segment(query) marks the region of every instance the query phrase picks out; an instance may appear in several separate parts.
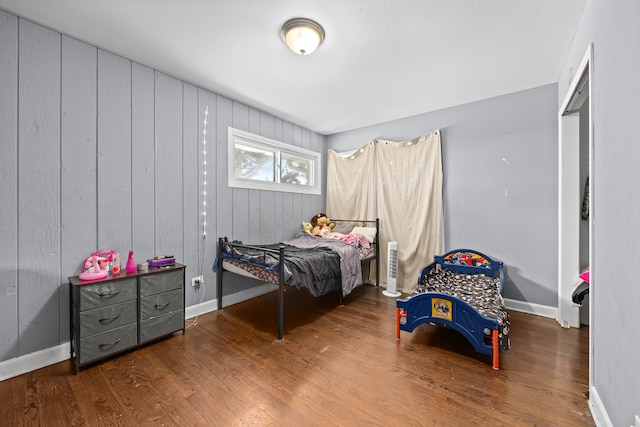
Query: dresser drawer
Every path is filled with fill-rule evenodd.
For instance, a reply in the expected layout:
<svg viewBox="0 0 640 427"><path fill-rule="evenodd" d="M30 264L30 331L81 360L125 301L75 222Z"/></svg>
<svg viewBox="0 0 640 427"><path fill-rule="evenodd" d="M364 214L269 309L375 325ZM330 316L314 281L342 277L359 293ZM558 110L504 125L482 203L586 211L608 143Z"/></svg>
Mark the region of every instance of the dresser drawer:
<svg viewBox="0 0 640 427"><path fill-rule="evenodd" d="M177 264L169 268L151 268L147 271L124 274L117 276L109 275L106 279L87 283L78 276L69 277L70 329L70 354L75 357L75 368L77 374L82 366L135 348L144 343L148 343L178 331L185 331L185 293L184 286L185 265Z"/></svg>
<svg viewBox="0 0 640 427"><path fill-rule="evenodd" d="M184 310L179 310L168 314L143 320L140 323L140 343L142 343L180 330L184 330Z"/></svg>
<svg viewBox="0 0 640 427"><path fill-rule="evenodd" d="M81 338L98 333L104 332L113 329L129 324L137 322L137 308L135 299L121 303L114 304L104 307L84 311L80 313L79 329Z"/></svg>
<svg viewBox="0 0 640 427"><path fill-rule="evenodd" d="M82 364L114 354L136 346L137 344L137 324L135 323L105 332L89 336L80 340L80 344L77 353L76 363Z"/></svg>
<svg viewBox="0 0 640 427"><path fill-rule="evenodd" d="M184 284L184 269L177 270L145 275L140 277L140 296L143 297L178 289L182 289Z"/></svg>
<svg viewBox="0 0 640 427"><path fill-rule="evenodd" d="M103 283L99 283L88 285L82 285L79 289L79 301L78 309L82 311L136 299L137 295L136 278L125 279Z"/></svg>
<svg viewBox="0 0 640 427"><path fill-rule="evenodd" d="M140 303L140 321L170 313L174 311L183 309L184 298L182 289L175 290L155 295L141 298Z"/></svg>

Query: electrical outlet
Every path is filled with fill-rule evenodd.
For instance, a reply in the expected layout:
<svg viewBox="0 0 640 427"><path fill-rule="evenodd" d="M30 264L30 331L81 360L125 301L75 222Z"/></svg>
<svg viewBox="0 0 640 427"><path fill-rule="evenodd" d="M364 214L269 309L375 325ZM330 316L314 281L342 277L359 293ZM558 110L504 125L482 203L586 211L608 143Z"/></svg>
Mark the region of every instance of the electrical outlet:
<svg viewBox="0 0 640 427"><path fill-rule="evenodd" d="M193 277L191 280L192 287L197 287L204 283L204 280L202 274L201 276Z"/></svg>

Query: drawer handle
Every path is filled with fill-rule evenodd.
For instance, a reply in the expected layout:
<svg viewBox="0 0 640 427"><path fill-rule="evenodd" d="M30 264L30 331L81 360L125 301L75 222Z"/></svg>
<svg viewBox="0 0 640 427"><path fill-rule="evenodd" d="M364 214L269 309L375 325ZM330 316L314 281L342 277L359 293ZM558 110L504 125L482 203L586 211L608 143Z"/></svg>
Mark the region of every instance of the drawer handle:
<svg viewBox="0 0 640 427"><path fill-rule="evenodd" d="M115 320L121 316L120 312L119 314L116 315L110 318L104 318L97 320L101 323L109 323Z"/></svg>
<svg viewBox="0 0 640 427"><path fill-rule="evenodd" d="M111 348L113 347L121 341L121 340L119 337L118 339L110 343L104 344L99 344L99 348L102 350L106 349L107 348Z"/></svg>
<svg viewBox="0 0 640 427"><path fill-rule="evenodd" d="M98 294L100 298L105 297L112 297L117 295L121 292L119 289L118 291L106 293L103 293L101 292Z"/></svg>
<svg viewBox="0 0 640 427"><path fill-rule="evenodd" d="M162 310L164 309L172 303L170 302L163 304L158 304L156 303L154 307L157 310Z"/></svg>

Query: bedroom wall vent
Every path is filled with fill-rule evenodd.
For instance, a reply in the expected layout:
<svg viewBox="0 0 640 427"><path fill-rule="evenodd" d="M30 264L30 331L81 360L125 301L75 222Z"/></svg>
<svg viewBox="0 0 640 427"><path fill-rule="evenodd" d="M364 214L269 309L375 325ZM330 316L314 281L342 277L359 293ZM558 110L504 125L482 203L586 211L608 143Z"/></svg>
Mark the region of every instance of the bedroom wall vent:
<svg viewBox="0 0 640 427"><path fill-rule="evenodd" d="M401 294L397 289L398 256L398 242L388 242L388 251L387 282L387 287L383 294L390 297L399 297Z"/></svg>

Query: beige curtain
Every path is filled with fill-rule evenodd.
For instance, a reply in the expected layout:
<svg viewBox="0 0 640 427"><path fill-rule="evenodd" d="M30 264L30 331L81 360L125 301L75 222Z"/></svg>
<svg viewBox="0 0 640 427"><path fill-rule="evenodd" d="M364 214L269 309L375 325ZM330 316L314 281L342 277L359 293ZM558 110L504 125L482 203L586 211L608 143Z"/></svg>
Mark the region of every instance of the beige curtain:
<svg viewBox="0 0 640 427"><path fill-rule="evenodd" d="M397 142L380 139L363 147L350 156L344 158L330 149L327 171L327 214L337 218L380 218L381 281L386 281L387 267L387 244L391 241L398 241L398 289L406 293L412 292L416 285L420 269L433 261L433 255L442 254L444 247L442 192L443 179L440 132L436 131L407 141Z"/></svg>
<svg viewBox="0 0 640 427"><path fill-rule="evenodd" d="M326 205L327 213L331 218L372 220L376 220L376 201L375 194L376 190L375 177L376 172L375 161L375 143L371 142L346 157L330 149L328 154L327 175L327 196Z"/></svg>

